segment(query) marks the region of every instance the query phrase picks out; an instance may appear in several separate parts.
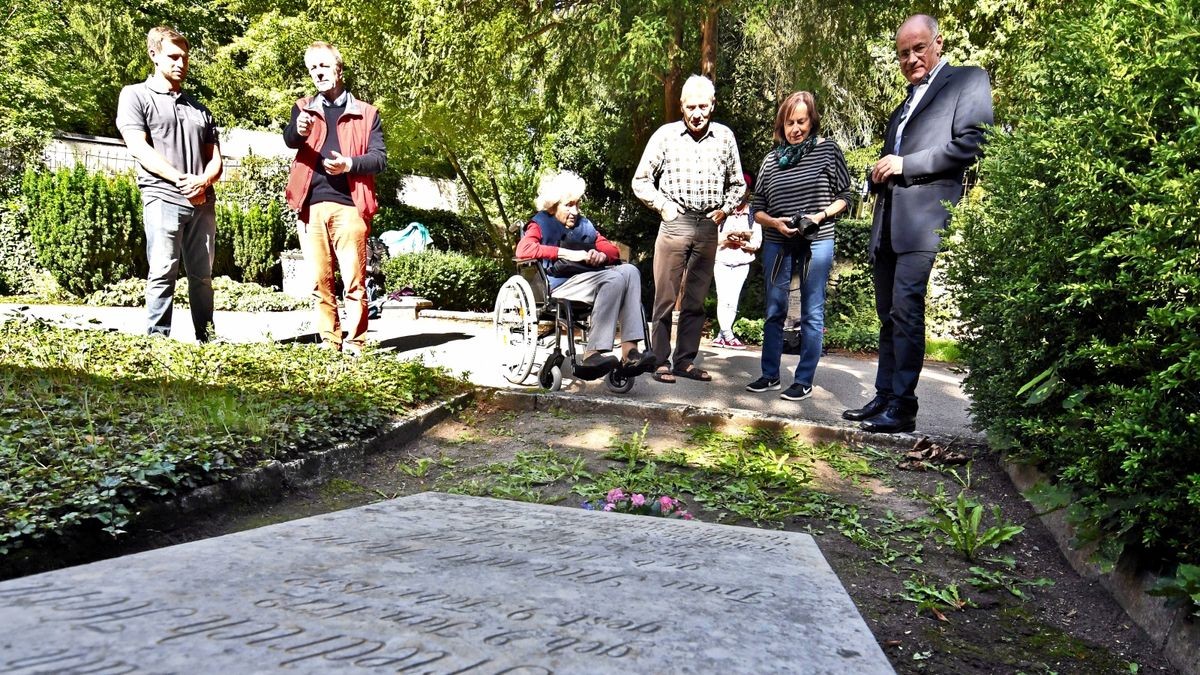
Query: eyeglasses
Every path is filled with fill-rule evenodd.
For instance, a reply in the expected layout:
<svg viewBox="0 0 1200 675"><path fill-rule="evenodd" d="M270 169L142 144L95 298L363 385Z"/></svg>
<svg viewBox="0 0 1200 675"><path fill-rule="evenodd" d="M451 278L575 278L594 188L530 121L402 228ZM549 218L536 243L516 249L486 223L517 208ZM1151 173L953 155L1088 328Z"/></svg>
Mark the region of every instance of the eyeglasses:
<svg viewBox="0 0 1200 675"><path fill-rule="evenodd" d="M935 33L928 43L920 43L909 49L901 50L897 52L900 61L906 61L910 56L915 55L919 58L923 57L936 40L939 35Z"/></svg>

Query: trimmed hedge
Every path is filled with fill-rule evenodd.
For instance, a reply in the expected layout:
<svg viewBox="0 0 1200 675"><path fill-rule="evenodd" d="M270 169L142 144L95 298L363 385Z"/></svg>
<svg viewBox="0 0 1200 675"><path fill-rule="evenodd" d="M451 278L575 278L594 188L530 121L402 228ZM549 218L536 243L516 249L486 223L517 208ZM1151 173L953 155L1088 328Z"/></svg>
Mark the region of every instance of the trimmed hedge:
<svg viewBox="0 0 1200 675"><path fill-rule="evenodd" d="M435 308L464 311L491 311L500 287L510 274L496 260L465 255L460 253L430 250L421 253L407 254L391 258L382 264L389 291L395 291L407 286L415 290L417 294L430 300Z"/></svg>
<svg viewBox="0 0 1200 675"><path fill-rule="evenodd" d="M268 202L265 209L256 203L245 210L236 205L217 204L217 255L214 261L213 276L228 276L237 280L265 285L280 286L282 281L280 257L287 239L288 227L278 200Z"/></svg>
<svg viewBox="0 0 1200 675"><path fill-rule="evenodd" d="M89 173L83 166L51 172L25 171L22 182L22 193L26 204L29 232L40 265L50 272L59 285L75 295L86 295L120 279L146 275L145 238L142 222L142 208L138 188L128 175L109 176Z"/></svg>
<svg viewBox="0 0 1200 675"><path fill-rule="evenodd" d="M955 245L948 270L965 324L961 344L970 373L966 380L975 420L1021 459L1038 464L1074 493L1072 511L1083 539L1098 540L1110 561L1126 548L1139 549L1148 561L1200 563L1200 286L1200 171L1200 114L1194 104L1200 94L1195 74L1200 68L1200 23L1193 1L1125 2L1102 0L1098 4L1063 6L1022 51L1035 62L1014 70L1024 76L1023 114L1010 134L993 133L981 171L986 190L978 201L959 207L954 220Z"/></svg>

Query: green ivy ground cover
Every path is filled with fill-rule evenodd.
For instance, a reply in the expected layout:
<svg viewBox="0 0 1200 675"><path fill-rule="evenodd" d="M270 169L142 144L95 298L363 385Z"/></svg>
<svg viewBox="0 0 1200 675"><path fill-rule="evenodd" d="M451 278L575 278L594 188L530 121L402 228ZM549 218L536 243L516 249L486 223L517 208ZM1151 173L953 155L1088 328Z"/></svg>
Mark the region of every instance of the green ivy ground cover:
<svg viewBox="0 0 1200 675"><path fill-rule="evenodd" d="M357 360L311 346L219 343L194 345L166 339L60 328L26 318L11 318L0 325L0 555L34 540L77 526L102 529L117 535L143 505L221 480L269 460L295 457L303 452L370 435L415 406L460 390L464 385L441 370L368 352Z"/></svg>

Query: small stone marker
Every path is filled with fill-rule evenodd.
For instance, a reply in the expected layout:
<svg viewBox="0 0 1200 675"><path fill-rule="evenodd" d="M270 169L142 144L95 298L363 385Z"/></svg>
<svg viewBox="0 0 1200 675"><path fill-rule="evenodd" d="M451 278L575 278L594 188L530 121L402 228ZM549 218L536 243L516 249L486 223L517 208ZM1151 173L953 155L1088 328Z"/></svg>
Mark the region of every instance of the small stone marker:
<svg viewBox="0 0 1200 675"><path fill-rule="evenodd" d="M0 583L0 672L145 673L425 673L443 675L543 675L553 673L892 673L892 667L809 535L428 493L382 503Z"/></svg>

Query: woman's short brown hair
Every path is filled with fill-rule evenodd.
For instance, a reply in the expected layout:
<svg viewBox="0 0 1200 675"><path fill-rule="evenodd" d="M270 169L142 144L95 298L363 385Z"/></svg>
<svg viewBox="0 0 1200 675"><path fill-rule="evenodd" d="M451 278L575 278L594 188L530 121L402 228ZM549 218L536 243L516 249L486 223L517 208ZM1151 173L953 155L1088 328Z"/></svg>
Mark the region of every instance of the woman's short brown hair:
<svg viewBox="0 0 1200 675"><path fill-rule="evenodd" d="M789 95L779 107L774 126L774 142L781 144L786 143L784 128L786 121L798 105L803 103L807 110L811 124L810 136L816 136L820 129L820 122L821 116L816 106L815 98L812 93L805 91L797 91Z"/></svg>

